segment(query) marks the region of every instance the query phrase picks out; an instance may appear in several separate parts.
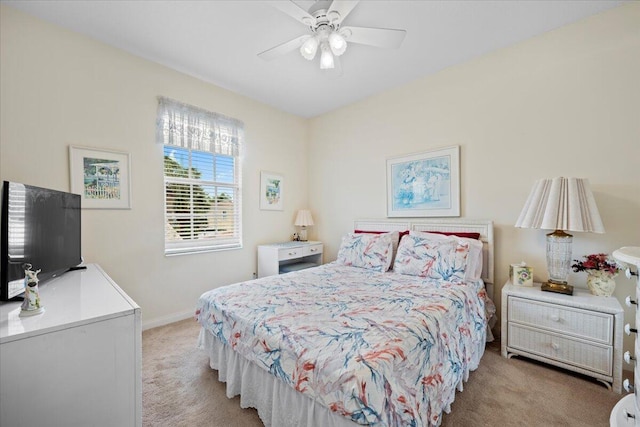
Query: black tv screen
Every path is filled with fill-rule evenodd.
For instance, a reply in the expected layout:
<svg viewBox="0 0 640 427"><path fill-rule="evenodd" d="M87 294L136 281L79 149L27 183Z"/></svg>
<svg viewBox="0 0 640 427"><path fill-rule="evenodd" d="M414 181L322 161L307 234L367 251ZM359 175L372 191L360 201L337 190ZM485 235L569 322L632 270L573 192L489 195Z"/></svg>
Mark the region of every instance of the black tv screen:
<svg viewBox="0 0 640 427"><path fill-rule="evenodd" d="M0 299L6 301L24 292L25 265L31 264L33 270L42 270L37 276L42 283L65 272L81 263L81 201L79 195L17 183L4 181L2 199L0 280Z"/></svg>

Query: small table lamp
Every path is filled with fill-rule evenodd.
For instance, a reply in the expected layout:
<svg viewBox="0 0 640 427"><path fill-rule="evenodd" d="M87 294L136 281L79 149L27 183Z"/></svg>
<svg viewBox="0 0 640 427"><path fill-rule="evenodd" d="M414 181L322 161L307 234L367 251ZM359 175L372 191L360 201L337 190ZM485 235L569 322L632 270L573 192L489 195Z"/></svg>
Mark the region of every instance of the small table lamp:
<svg viewBox="0 0 640 427"><path fill-rule="evenodd" d="M549 276L549 281L542 284L542 290L557 292L568 294L573 294L573 286L566 284L570 268L572 253L572 236L564 231L572 231L604 233L604 229L595 200L592 193L587 179L561 177L550 179L541 179L536 182L515 225L517 227L556 230L551 233L547 234L546 259Z"/></svg>
<svg viewBox="0 0 640 427"><path fill-rule="evenodd" d="M306 226L313 226L314 224L312 216L309 210L299 210L295 221L295 225L301 227L300 234L300 241L307 241L307 231Z"/></svg>

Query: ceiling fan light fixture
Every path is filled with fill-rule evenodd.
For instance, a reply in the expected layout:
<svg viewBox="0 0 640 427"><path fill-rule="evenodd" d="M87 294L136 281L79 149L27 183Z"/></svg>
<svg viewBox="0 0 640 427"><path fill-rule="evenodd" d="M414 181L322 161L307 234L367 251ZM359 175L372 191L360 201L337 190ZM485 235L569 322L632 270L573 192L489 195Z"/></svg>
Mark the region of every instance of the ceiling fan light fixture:
<svg viewBox="0 0 640 427"><path fill-rule="evenodd" d="M300 52L303 57L308 60L313 60L316 54L318 47L318 41L316 37L310 37L301 45Z"/></svg>
<svg viewBox="0 0 640 427"><path fill-rule="evenodd" d="M335 67L333 54L332 54L331 50L327 44L323 43L321 47L320 68L324 70L325 69L332 69Z"/></svg>
<svg viewBox="0 0 640 427"><path fill-rule="evenodd" d="M406 30L369 27L343 27L343 22L360 0L315 0L313 5L307 10L299 5L297 0L269 1L275 7L309 28L310 33L295 38L258 54L263 60L270 60L278 56L286 54L297 49L304 58L310 61L316 58L320 49L320 68L324 70L342 70L340 58L347 49L347 45L353 43L385 48L399 48L406 34ZM337 74L333 72L325 74Z"/></svg>
<svg viewBox="0 0 640 427"><path fill-rule="evenodd" d="M341 34L336 31L332 31L328 38L329 45L332 51L335 56L340 56L346 51L347 47L347 43L345 39Z"/></svg>

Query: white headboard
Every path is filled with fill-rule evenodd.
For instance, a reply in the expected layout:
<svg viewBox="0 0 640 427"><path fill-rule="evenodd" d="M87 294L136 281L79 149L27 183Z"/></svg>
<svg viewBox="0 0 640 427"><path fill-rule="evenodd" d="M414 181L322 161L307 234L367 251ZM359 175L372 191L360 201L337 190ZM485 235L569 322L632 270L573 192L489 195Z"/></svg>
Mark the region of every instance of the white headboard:
<svg viewBox="0 0 640 427"><path fill-rule="evenodd" d="M410 230L417 231L472 232L479 233L483 246L483 264L482 278L485 283L494 284L494 247L493 222L488 220L474 220L458 218L435 218L433 219L405 220L385 219L362 219L354 221L354 230L373 231L401 231Z"/></svg>

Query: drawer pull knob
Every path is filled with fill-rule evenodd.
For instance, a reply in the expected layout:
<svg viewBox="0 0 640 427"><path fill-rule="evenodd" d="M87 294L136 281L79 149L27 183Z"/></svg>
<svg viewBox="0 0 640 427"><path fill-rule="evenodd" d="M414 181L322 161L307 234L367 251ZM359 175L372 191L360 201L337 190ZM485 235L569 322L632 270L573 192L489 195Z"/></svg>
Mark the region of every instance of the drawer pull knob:
<svg viewBox="0 0 640 427"><path fill-rule="evenodd" d="M636 360L636 358L630 355L632 354L628 351L627 350L624 354L624 359L627 364L630 364L632 360Z"/></svg>
<svg viewBox="0 0 640 427"><path fill-rule="evenodd" d="M623 388L628 392L633 392L634 390L634 385L629 382L629 379L625 379L623 382Z"/></svg>
<svg viewBox="0 0 640 427"><path fill-rule="evenodd" d="M628 323L624 326L624 330L627 335L630 335L633 331L633 333L637 333L639 331L635 328L631 328L629 323Z"/></svg>
<svg viewBox="0 0 640 427"><path fill-rule="evenodd" d="M637 305L637 301L631 299L631 296L627 296L625 299L625 304L629 307L631 307L633 305Z"/></svg>
<svg viewBox="0 0 640 427"><path fill-rule="evenodd" d="M550 319L553 321L558 322L560 319L559 315L555 314L554 314L550 316Z"/></svg>
<svg viewBox="0 0 640 427"><path fill-rule="evenodd" d="M556 343L552 343L551 346L553 349L557 351L558 349L559 351L560 346Z"/></svg>

